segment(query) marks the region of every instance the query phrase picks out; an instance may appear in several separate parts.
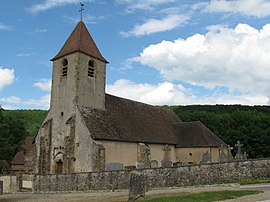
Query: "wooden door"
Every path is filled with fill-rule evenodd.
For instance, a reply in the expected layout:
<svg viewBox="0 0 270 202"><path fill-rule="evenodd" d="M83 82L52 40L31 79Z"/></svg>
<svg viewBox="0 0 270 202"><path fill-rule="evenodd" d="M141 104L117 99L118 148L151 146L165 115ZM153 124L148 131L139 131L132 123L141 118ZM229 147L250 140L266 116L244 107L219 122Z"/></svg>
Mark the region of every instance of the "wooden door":
<svg viewBox="0 0 270 202"><path fill-rule="evenodd" d="M56 174L60 174L63 173L63 162L56 162Z"/></svg>

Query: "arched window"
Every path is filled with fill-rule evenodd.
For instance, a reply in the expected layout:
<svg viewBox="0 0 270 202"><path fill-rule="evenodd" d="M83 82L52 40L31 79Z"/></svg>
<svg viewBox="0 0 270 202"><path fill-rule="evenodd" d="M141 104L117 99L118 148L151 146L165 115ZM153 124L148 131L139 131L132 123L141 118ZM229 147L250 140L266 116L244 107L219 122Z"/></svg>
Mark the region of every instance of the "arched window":
<svg viewBox="0 0 270 202"><path fill-rule="evenodd" d="M88 76L90 77L94 77L94 65L95 67L94 63L95 65L94 61L90 60L88 63Z"/></svg>
<svg viewBox="0 0 270 202"><path fill-rule="evenodd" d="M62 76L65 77L67 76L68 66L68 60L67 59L63 59L62 64Z"/></svg>

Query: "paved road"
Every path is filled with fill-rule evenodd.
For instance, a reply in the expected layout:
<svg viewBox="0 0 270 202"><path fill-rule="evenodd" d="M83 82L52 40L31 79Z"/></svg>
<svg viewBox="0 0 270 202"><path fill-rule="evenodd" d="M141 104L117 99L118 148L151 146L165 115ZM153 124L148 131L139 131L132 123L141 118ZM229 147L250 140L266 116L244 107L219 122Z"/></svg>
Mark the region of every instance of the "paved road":
<svg viewBox="0 0 270 202"><path fill-rule="evenodd" d="M254 185L250 185L240 186L240 189L257 190L261 190L263 191L270 190L270 184L252 184Z"/></svg>

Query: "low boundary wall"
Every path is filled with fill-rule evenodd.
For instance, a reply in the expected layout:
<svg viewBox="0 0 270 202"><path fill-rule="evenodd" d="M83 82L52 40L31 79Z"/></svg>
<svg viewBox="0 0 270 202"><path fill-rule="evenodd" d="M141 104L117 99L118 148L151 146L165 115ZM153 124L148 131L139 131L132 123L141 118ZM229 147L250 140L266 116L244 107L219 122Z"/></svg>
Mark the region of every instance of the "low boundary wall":
<svg viewBox="0 0 270 202"><path fill-rule="evenodd" d="M167 187L175 187L199 185L218 183L231 182L248 178L270 178L270 159L265 159L263 160L253 160L223 163L218 163L195 165L190 165L177 167L146 169L136 170L137 173L142 173L146 178L146 185L148 189L151 189ZM116 171L84 173L64 174L54 175L27 175L21 174L14 176L0 176L0 180L3 181L3 193L12 193L17 192L23 189L27 189L34 192L46 192L69 191L86 191L109 190L118 190L129 189L129 182L130 174L135 171L129 170L119 170L121 171Z"/></svg>
<svg viewBox="0 0 270 202"><path fill-rule="evenodd" d="M168 187L176 187L198 185L217 183L230 182L248 178L261 178L270 177L270 159L264 160L253 160L236 162L207 164L199 165L191 165L178 167L135 170L138 172L142 172L146 177L146 183L149 189ZM129 189L129 175L134 171L124 170L120 171L115 171L96 173L81 173L71 174L49 175L35 175L33 181L33 192L75 191L84 191L107 190L114 190Z"/></svg>

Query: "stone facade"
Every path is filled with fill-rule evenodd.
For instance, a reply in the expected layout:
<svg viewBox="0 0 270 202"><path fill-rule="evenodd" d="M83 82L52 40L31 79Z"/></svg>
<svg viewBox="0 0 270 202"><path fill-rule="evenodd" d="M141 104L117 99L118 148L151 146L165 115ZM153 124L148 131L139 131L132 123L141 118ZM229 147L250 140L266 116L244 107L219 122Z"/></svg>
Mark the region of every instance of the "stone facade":
<svg viewBox="0 0 270 202"><path fill-rule="evenodd" d="M36 147L32 148L27 154L26 152L25 159L25 173L30 174L35 173L35 169L37 165L37 148Z"/></svg>

